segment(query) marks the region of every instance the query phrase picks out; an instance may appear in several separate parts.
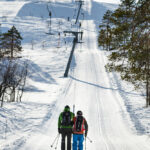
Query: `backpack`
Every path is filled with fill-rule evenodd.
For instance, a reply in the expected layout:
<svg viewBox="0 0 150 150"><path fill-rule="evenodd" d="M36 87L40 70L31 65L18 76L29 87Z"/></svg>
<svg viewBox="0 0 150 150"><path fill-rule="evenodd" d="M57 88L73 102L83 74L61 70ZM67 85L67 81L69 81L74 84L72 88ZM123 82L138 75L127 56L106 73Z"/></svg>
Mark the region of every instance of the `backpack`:
<svg viewBox="0 0 150 150"><path fill-rule="evenodd" d="M71 124L71 113L69 112L63 112L62 115L62 120L61 125L66 126L72 125Z"/></svg>
<svg viewBox="0 0 150 150"><path fill-rule="evenodd" d="M81 132L83 129L82 130L83 126L83 122L84 120L82 116L78 116L76 119L75 125L75 129L77 132Z"/></svg>

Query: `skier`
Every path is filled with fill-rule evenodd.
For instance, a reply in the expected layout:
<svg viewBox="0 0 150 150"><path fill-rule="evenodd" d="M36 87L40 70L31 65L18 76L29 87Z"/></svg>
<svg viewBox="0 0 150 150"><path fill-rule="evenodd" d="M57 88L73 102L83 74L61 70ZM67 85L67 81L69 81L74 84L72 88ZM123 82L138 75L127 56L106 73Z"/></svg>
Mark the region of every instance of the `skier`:
<svg viewBox="0 0 150 150"><path fill-rule="evenodd" d="M82 111L77 111L77 115L78 116L74 117L73 122L74 122L73 129L73 150L78 150L76 149L81 150L83 150L84 132L85 132L85 138L87 137L88 127L88 125L86 120L83 116L83 115Z"/></svg>
<svg viewBox="0 0 150 150"><path fill-rule="evenodd" d="M61 112L60 116L59 114L58 125L58 132L62 135L61 146L61 150L65 150L65 139L67 136L67 150L71 150L71 143L72 129L73 123L74 113L70 112L70 107L67 105L66 105L63 112Z"/></svg>

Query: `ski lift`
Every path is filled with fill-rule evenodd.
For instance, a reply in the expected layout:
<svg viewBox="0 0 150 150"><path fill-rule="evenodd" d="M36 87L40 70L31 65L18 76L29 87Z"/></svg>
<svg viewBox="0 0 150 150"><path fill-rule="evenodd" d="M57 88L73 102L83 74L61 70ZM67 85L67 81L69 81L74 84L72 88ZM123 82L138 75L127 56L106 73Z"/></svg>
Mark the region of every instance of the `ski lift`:
<svg viewBox="0 0 150 150"><path fill-rule="evenodd" d="M67 50L67 42L65 38L64 39L65 44L66 52Z"/></svg>
<svg viewBox="0 0 150 150"><path fill-rule="evenodd" d="M49 8L47 4L47 8L49 15L50 20L49 21L49 32L45 34L51 35L55 35L51 32L51 23L52 13Z"/></svg>
<svg viewBox="0 0 150 150"><path fill-rule="evenodd" d="M57 48L60 48L60 31L58 34L59 38L58 39L58 44Z"/></svg>

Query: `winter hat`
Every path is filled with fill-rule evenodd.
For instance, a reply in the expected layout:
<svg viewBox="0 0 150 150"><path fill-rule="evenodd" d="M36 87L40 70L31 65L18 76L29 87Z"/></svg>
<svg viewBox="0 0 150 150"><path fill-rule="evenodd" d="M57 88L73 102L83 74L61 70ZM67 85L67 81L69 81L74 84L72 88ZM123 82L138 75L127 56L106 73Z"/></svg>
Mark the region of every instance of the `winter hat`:
<svg viewBox="0 0 150 150"><path fill-rule="evenodd" d="M80 116L84 115L83 114L82 111L78 110L80 111L77 111L77 115Z"/></svg>

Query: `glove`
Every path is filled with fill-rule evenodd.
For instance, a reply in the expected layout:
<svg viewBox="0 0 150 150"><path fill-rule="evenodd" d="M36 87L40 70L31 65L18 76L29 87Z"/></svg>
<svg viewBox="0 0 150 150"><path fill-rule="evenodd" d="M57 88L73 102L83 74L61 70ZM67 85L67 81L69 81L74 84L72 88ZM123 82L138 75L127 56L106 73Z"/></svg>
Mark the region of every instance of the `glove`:
<svg viewBox="0 0 150 150"><path fill-rule="evenodd" d="M60 135L61 131L61 128L58 128L58 132Z"/></svg>
<svg viewBox="0 0 150 150"><path fill-rule="evenodd" d="M85 132L85 137L87 137L87 132Z"/></svg>

